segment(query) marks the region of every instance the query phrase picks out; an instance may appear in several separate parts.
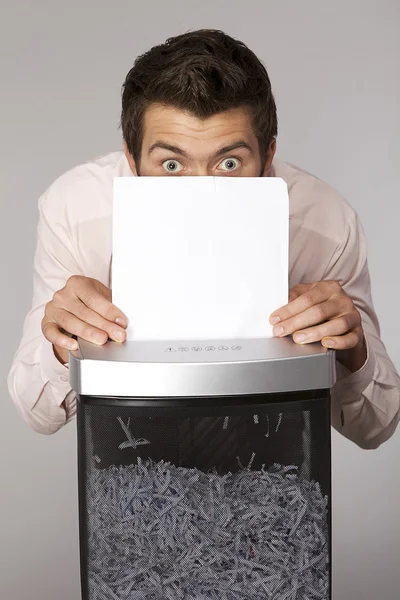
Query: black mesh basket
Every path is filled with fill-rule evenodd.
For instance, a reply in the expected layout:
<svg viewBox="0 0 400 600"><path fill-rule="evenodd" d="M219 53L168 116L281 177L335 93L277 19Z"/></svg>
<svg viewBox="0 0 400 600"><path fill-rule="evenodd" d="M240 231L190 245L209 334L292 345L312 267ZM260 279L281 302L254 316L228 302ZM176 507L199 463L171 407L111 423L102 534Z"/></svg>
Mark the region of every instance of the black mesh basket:
<svg viewBox="0 0 400 600"><path fill-rule="evenodd" d="M329 600L331 596L331 504L330 390L318 390L303 392L188 398L126 398L78 395L78 433L81 579L83 600L177 600L181 599L262 600Z"/></svg>

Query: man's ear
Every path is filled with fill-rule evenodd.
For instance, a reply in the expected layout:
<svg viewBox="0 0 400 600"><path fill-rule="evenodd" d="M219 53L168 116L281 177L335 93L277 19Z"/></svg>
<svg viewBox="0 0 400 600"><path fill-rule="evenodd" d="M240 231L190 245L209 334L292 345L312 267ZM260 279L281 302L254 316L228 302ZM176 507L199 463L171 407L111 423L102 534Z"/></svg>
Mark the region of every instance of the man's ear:
<svg viewBox="0 0 400 600"><path fill-rule="evenodd" d="M269 169L270 169L276 150L276 138L273 138L273 139L270 144L269 148L267 152L266 160L263 171L263 176L266 176Z"/></svg>
<svg viewBox="0 0 400 600"><path fill-rule="evenodd" d="M124 145L124 152L127 159L130 167L134 175L136 176L138 175L135 161L128 148L125 139L123 143Z"/></svg>

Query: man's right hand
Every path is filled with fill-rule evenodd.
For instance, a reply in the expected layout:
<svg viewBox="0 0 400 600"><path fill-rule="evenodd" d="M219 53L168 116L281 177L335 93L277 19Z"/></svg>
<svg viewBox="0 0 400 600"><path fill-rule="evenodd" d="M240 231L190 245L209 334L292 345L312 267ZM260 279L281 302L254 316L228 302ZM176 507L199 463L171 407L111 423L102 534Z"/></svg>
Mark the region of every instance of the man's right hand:
<svg viewBox="0 0 400 600"><path fill-rule="evenodd" d="M77 349L77 341L69 336L73 335L98 345L104 345L109 338L119 342L126 341L127 317L111 303L111 290L95 279L81 276L72 276L67 282L64 288L55 293L52 300L45 306L45 314L41 325L44 336L53 346L55 355L62 364L68 362L68 351Z"/></svg>

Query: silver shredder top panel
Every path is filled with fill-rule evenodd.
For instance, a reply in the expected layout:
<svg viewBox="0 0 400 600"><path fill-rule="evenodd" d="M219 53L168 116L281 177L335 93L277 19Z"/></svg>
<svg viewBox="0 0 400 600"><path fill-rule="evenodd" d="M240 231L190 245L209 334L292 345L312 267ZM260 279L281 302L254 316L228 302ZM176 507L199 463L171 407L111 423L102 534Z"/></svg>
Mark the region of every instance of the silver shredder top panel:
<svg viewBox="0 0 400 600"><path fill-rule="evenodd" d="M334 351L325 349L319 344L298 345L288 338L261 338L243 340L161 341L153 342L133 341L120 344L110 341L103 346L97 346L78 338L79 349L70 354L69 369L71 387L80 395L111 397L187 397L268 394L330 388L334 385L336 376Z"/></svg>

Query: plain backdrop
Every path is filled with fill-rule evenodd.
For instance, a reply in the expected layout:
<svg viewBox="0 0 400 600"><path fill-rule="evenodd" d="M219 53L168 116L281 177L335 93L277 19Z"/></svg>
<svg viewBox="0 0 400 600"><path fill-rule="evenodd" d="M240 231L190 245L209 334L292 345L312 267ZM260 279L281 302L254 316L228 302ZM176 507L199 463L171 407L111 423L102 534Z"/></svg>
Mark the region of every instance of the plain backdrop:
<svg viewBox="0 0 400 600"><path fill-rule="evenodd" d="M89 158L121 148L121 135L118 129L121 85L136 56L173 35L203 27L219 28L248 44L266 64L271 78L279 113L278 155L328 181L348 198L361 217L369 242L369 260L375 304L381 323L383 340L396 365L400 369L399 279L398 275L400 210L398 189L400 124L399 117L400 95L400 0L272 1L205 1L173 0L152 2L89 0L20 0L16 3L0 1L0 44L1 310L0 527L0 599L11 600L79 600L76 451L75 421L54 436L45 437L31 431L18 416L7 392L6 377L21 334L23 320L31 302L33 258L39 196L59 174ZM363 451L334 432L333 443L334 475L334 600L394 600L399 598L400 544L399 502L400 498L400 431L377 451Z"/></svg>

